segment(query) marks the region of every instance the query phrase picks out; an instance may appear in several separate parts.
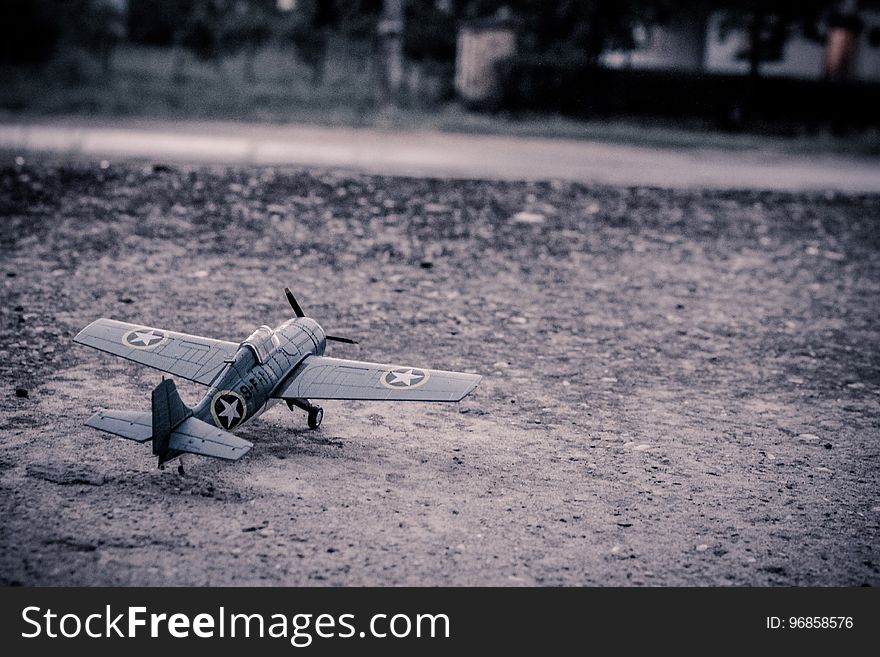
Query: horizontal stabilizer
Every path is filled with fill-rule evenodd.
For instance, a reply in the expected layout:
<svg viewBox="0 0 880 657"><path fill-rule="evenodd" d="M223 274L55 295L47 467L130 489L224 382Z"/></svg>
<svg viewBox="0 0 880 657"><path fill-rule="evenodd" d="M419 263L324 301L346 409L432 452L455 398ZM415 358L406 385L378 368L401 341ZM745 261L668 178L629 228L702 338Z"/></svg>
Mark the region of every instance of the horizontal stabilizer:
<svg viewBox="0 0 880 657"><path fill-rule="evenodd" d="M142 443L152 439L152 417L150 412L144 413L132 411L107 410L97 412L86 422L87 426L119 436Z"/></svg>
<svg viewBox="0 0 880 657"><path fill-rule="evenodd" d="M217 428L193 417L189 417L172 430L168 447L173 450L230 460L237 460L251 449L253 444L230 433Z"/></svg>

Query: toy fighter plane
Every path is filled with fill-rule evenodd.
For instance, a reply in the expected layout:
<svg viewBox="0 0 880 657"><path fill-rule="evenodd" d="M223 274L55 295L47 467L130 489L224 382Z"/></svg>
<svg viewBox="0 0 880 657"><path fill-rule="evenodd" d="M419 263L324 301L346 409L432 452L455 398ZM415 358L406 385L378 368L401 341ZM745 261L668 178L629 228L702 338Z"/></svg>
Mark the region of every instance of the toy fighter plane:
<svg viewBox="0 0 880 657"><path fill-rule="evenodd" d="M352 340L326 334L316 321L305 316L289 288L284 290L296 316L274 329L262 325L240 344L141 326L102 318L91 323L74 338L77 342L210 387L205 397L193 409L184 405L172 380L164 380L152 391L152 413L111 410L98 412L86 422L88 426L139 442L152 441L153 454L158 456L160 466L185 452L237 461L253 444L229 433L279 401L285 401L290 409L307 410L309 427L316 430L322 422L323 410L308 399L419 401L459 401L474 389L482 377L478 375L330 358L324 356L327 341L357 344Z"/></svg>

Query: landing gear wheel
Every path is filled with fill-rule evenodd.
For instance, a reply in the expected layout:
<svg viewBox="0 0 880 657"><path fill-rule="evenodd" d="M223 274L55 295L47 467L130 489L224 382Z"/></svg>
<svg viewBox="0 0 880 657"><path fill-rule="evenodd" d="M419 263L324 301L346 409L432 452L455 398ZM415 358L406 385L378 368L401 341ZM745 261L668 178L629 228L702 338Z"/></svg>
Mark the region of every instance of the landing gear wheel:
<svg viewBox="0 0 880 657"><path fill-rule="evenodd" d="M323 417L323 409L319 406L313 406L308 412L308 426L312 429L317 429L321 424Z"/></svg>

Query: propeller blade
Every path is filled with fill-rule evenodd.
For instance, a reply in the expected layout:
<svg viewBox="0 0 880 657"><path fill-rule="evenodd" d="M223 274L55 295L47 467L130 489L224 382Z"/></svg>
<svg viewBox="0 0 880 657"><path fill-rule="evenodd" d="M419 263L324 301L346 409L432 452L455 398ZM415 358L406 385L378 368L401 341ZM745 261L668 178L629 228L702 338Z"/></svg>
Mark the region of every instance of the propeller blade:
<svg viewBox="0 0 880 657"><path fill-rule="evenodd" d="M289 288L285 287L284 290L288 301L295 313L296 317L305 317L305 315Z"/></svg>
<svg viewBox="0 0 880 657"><path fill-rule="evenodd" d="M329 335L325 335L326 340L350 344L358 344L358 342L354 340L347 338L336 336Z"/></svg>

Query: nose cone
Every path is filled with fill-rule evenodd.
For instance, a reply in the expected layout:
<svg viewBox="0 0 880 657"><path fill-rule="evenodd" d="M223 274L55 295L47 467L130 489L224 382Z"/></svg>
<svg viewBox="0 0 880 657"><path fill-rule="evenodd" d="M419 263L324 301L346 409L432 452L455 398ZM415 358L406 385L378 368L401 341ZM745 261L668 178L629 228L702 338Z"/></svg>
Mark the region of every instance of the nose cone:
<svg viewBox="0 0 880 657"><path fill-rule="evenodd" d="M322 327L312 318L304 317L296 320L296 323L308 333L315 346L315 353L318 355L323 355L326 349L326 335Z"/></svg>

